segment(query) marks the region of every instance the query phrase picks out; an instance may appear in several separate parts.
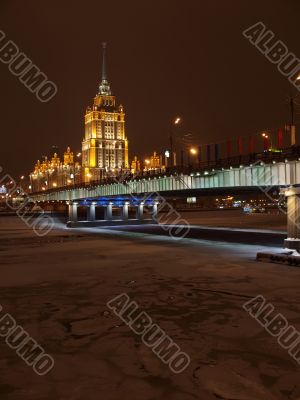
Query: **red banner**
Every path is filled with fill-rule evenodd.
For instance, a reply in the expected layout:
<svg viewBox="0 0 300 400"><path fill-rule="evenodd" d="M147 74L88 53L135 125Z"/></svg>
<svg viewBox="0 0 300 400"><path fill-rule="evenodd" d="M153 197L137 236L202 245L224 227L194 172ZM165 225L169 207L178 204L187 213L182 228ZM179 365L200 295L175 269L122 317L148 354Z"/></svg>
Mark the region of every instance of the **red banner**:
<svg viewBox="0 0 300 400"><path fill-rule="evenodd" d="M263 140L264 151L270 150L269 149L269 139L268 137L264 137Z"/></svg>
<svg viewBox="0 0 300 400"><path fill-rule="evenodd" d="M283 147L283 133L281 128L279 129L278 130L278 147L279 149Z"/></svg>
<svg viewBox="0 0 300 400"><path fill-rule="evenodd" d="M228 140L226 144L227 146L227 158L230 158L231 156L231 151L232 147L231 140Z"/></svg>
<svg viewBox="0 0 300 400"><path fill-rule="evenodd" d="M239 155L242 155L243 151L243 146L242 139L240 136L237 141L238 151Z"/></svg>

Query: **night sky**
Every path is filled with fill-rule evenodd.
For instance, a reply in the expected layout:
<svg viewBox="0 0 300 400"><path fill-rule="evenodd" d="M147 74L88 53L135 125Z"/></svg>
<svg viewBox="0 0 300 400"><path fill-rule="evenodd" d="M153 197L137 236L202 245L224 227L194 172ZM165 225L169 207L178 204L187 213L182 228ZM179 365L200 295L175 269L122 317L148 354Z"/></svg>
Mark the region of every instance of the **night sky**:
<svg viewBox="0 0 300 400"><path fill-rule="evenodd" d="M154 150L163 151L168 145L169 120L179 114L183 119L179 134L192 133L198 145L250 134L265 128L274 128L282 125L289 120L287 97L296 91L289 81L253 46L242 36L242 31L260 20L300 58L299 22L300 0L273 0L255 1L238 0L134 1L110 1L28 0L24 1L0 0L0 28L58 87L58 94L48 103L41 103L9 71L6 65L0 63L1 103L1 133L0 162L5 171L16 177L29 172L33 167L34 161L50 151L52 145L57 145L63 151L69 144L74 151L80 151L84 128L84 115L86 107L91 104L97 90L101 74L101 42L106 41L108 45L108 78L118 103L123 103L126 114L126 131L129 142L130 158L137 154L143 157Z"/></svg>

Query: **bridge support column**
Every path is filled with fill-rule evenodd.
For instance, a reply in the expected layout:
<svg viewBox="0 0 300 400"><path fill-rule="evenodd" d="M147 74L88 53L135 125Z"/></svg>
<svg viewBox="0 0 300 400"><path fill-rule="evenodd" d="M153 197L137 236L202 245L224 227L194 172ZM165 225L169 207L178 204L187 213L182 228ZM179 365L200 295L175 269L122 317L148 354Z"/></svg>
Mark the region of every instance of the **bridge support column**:
<svg viewBox="0 0 300 400"><path fill-rule="evenodd" d="M96 213L95 206L96 208L96 203L91 203L89 207L88 208L88 221L95 221Z"/></svg>
<svg viewBox="0 0 300 400"><path fill-rule="evenodd" d="M76 222L78 220L77 211L78 203L74 202L69 202L68 208L69 220L69 221L74 222Z"/></svg>
<svg viewBox="0 0 300 400"><path fill-rule="evenodd" d="M71 221L72 219L72 204L70 201L68 204L68 220Z"/></svg>
<svg viewBox="0 0 300 400"><path fill-rule="evenodd" d="M144 202L143 204L143 202L137 205L136 214L136 218L139 220L143 220Z"/></svg>
<svg viewBox="0 0 300 400"><path fill-rule="evenodd" d="M108 203L106 207L105 214L105 219L108 220L112 220L112 203Z"/></svg>
<svg viewBox="0 0 300 400"><path fill-rule="evenodd" d="M296 250L300 253L300 187L291 187L283 191L287 199L287 228L288 236L283 245L287 248Z"/></svg>
<svg viewBox="0 0 300 400"><path fill-rule="evenodd" d="M125 203L122 208L122 219L125 221L129 220L128 219L128 203Z"/></svg>
<svg viewBox="0 0 300 400"><path fill-rule="evenodd" d="M155 202L152 206L152 212L151 214L152 220L157 221L158 208L157 205L159 203Z"/></svg>

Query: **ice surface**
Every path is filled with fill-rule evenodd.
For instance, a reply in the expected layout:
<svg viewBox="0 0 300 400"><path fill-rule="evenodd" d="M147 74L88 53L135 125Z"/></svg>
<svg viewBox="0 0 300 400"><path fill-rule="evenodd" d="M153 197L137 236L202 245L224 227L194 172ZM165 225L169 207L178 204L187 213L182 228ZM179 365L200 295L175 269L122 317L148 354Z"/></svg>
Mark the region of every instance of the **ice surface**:
<svg viewBox="0 0 300 400"><path fill-rule="evenodd" d="M270 251L270 247L186 239L175 243L171 238L128 232L109 231L98 228L69 230L59 223L47 237L39 238L18 218L0 218L0 304L55 358L55 367L46 377L39 377L0 339L0 400L166 400L217 400L271 400L298 399L300 395L300 377L299 366L256 321L241 308L244 302L259 294L263 295L299 330L300 294L300 270L286 266L254 262L257 251ZM152 353L130 329L107 309L106 301L125 291L192 358L191 365L182 374L176 375Z"/></svg>

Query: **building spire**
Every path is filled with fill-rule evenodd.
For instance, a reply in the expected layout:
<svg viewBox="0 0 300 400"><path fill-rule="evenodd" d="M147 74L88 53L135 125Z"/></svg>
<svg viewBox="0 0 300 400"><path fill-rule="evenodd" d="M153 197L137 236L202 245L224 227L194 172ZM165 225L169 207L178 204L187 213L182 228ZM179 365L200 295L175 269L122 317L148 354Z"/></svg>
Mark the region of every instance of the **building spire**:
<svg viewBox="0 0 300 400"><path fill-rule="evenodd" d="M102 42L102 81L107 79L106 76L106 42Z"/></svg>
<svg viewBox="0 0 300 400"><path fill-rule="evenodd" d="M103 95L111 95L110 85L109 85L106 74L106 42L102 42L102 77L101 82L99 86L99 90L98 94Z"/></svg>

